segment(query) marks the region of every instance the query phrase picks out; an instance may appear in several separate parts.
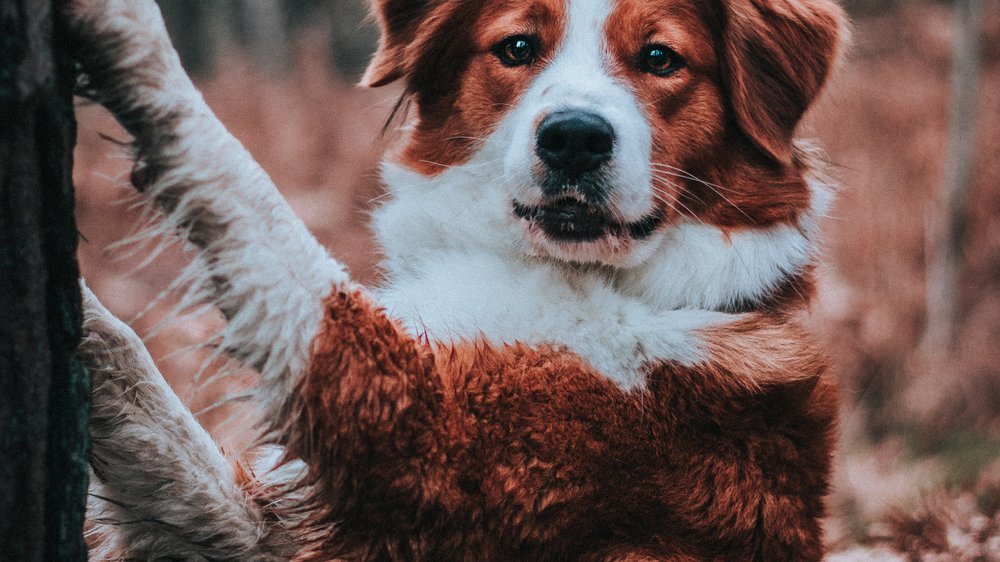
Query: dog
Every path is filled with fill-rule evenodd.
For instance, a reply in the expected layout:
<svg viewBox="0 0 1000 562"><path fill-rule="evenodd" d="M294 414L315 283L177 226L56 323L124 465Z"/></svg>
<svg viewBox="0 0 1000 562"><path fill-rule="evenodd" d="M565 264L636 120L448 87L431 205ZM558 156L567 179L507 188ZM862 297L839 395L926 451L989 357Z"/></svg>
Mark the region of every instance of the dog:
<svg viewBox="0 0 1000 562"><path fill-rule="evenodd" d="M217 305L228 321L218 348L262 374L253 395L262 419L261 440L279 447L277 467L248 467L224 455L166 385L134 332L107 312L84 285L85 337L79 352L93 376L93 485L107 512L94 520L96 556L139 558L431 560L819 560L823 554L821 524L835 438L837 399L821 348L800 324L813 292L818 223L832 196L814 151L793 136L837 61L847 24L833 0L372 0L382 39L361 83L372 88L402 81L409 110L381 171L391 198L372 215L387 278L379 288L361 287L309 234L256 163L216 119L182 69L153 0L69 0L63 17L84 76L80 92L107 107L134 137L134 186L163 217L161 232L178 232L196 251L190 299Z"/></svg>

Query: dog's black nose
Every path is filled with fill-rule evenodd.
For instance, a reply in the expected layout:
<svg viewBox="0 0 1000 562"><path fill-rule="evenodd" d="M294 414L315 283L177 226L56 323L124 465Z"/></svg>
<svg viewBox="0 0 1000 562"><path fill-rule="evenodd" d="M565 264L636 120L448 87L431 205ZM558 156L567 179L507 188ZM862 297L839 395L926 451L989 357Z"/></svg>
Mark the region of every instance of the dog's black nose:
<svg viewBox="0 0 1000 562"><path fill-rule="evenodd" d="M614 142L614 131L610 123L598 115L581 111L561 111L549 115L539 124L536 143L536 152L540 159L551 168L559 170L570 176L576 176L596 169L611 158Z"/></svg>

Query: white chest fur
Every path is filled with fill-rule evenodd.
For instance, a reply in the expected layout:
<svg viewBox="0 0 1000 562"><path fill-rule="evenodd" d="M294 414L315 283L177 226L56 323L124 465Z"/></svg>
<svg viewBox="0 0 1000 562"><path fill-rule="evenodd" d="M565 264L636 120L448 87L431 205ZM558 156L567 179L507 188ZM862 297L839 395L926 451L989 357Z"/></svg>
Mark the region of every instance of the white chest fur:
<svg viewBox="0 0 1000 562"><path fill-rule="evenodd" d="M644 364L671 359L686 364L698 363L702 353L697 331L732 317L716 310L741 298L758 298L812 261L814 217L826 204L827 189L814 184L813 209L797 228L787 225L726 235L714 227L684 223L673 226L662 239L654 256L640 267L616 271L551 262L528 256L503 191L495 187L501 178L475 177L475 163L429 179L390 164L384 174L395 197L374 214L374 226L386 254L388 282L379 292L381 304L415 331L444 341L483 338L493 343L543 343L567 347L625 388L641 385Z"/></svg>
<svg viewBox="0 0 1000 562"><path fill-rule="evenodd" d="M700 356L698 342L693 332L720 319L720 313L694 310L656 311L637 298L621 295L601 274L576 272L561 267L527 259L455 252L435 255L421 275L397 279L379 293L380 299L392 314L408 323L415 332L426 332L438 340L482 338L494 343L543 343L566 347L584 358L594 367L628 389L641 384L643 364L658 359L671 359L687 363L697 362Z"/></svg>

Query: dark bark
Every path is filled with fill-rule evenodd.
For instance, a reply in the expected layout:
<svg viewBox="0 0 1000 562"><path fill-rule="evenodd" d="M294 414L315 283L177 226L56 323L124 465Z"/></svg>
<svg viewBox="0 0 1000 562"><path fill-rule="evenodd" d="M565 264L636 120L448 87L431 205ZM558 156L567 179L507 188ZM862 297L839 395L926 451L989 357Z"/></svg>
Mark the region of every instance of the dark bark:
<svg viewBox="0 0 1000 562"><path fill-rule="evenodd" d="M87 480L89 381L74 352L80 337L81 318L71 171L75 126L72 101L72 70L57 56L54 0L0 0L0 425L0 558L7 560L86 560L82 532Z"/></svg>

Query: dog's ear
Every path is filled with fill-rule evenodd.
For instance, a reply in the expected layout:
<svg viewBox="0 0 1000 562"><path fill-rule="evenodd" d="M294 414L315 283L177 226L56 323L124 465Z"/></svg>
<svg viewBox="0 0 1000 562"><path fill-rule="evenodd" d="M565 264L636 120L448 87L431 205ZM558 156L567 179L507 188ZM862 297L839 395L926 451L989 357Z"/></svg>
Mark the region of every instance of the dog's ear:
<svg viewBox="0 0 1000 562"><path fill-rule="evenodd" d="M726 25L723 38L724 75L736 120L743 131L763 152L781 163L790 163L792 156L792 136L801 118L821 90L839 54L846 25L843 11L833 0L727 0L726 5Z"/></svg>
<svg viewBox="0 0 1000 562"><path fill-rule="evenodd" d="M370 5L381 32L378 48L361 80L361 85L369 87L380 87L393 82L403 77L407 70L407 48L414 40L421 25L440 0L371 0Z"/></svg>

